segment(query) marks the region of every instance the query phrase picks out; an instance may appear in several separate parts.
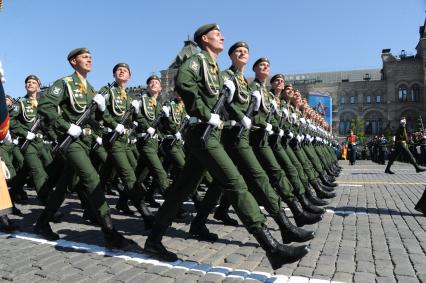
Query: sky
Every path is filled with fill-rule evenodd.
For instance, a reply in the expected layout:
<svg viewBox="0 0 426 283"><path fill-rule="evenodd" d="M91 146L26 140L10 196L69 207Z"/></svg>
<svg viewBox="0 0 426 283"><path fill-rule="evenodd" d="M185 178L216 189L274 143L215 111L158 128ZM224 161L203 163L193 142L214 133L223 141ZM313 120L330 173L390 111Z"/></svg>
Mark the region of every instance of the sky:
<svg viewBox="0 0 426 283"><path fill-rule="evenodd" d="M129 86L144 85L147 77L162 70L167 69L183 46L184 41L200 26L207 23L218 23L225 38L225 50L220 55L218 61L221 70L229 67L228 48L237 41L246 41L250 47L250 61L245 76L253 76L251 65L259 57L268 57L271 63L271 73L302 73L382 68L381 49L390 48L396 56L403 49L414 55L419 38L419 28L425 21L426 0L310 0L286 1L282 0L240 1L224 0L206 1L202 0L154 1L132 0L75 0L71 1L55 0L4 0L3 8L0 12L0 60L5 71L5 91L15 97L25 96L24 80L27 75L36 74L44 84L48 84L73 72L66 59L70 50L79 47L90 48L93 58L93 68L88 78L96 89L112 80L112 67L119 62L127 62L133 71Z"/></svg>

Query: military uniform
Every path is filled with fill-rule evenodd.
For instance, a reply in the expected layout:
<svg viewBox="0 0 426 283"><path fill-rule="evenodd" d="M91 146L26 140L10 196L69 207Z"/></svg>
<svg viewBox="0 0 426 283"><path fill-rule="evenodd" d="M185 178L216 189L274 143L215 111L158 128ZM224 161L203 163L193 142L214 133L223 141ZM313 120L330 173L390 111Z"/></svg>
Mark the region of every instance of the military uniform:
<svg viewBox="0 0 426 283"><path fill-rule="evenodd" d="M46 168L52 161L51 155L48 152L43 141L43 134L41 130L35 133L35 138L31 142L23 153L25 165L34 184L39 200L45 203L49 193L49 188L45 185L48 178L48 173L46 172ZM11 131L13 135L20 138L22 144L25 140L33 125L37 118L41 119L37 113L37 107L38 103L37 100L29 97L22 97L14 106L14 107L10 113L11 119Z"/></svg>
<svg viewBox="0 0 426 283"><path fill-rule="evenodd" d="M215 60L207 51L203 51L189 58L179 69L176 81L176 89L184 101L188 114L193 117L193 123L188 130L186 137L186 143L189 149L188 158L181 175L168 194L162 206L156 214L156 225L148 237L144 249L168 260L176 260L176 255L167 251L161 243L162 236L176 214L183 201L194 191L207 169L219 185L224 188L225 195L233 206L237 214L249 232L253 233L265 250L274 268L280 267L287 258L299 258L309 251L304 247L296 250L292 249L288 257L283 256L280 250L273 250L280 246L263 226L266 220L259 208L255 199L249 192L247 186L239 172L220 142L221 130L215 127L212 131L205 146L200 139L206 128L206 122L216 126L220 124L219 115L210 113L217 101L224 82L219 74L219 70ZM214 30L219 30L218 26L214 24L201 27L195 32L194 39L202 47L202 36ZM217 39L222 36L220 34L216 34Z"/></svg>
<svg viewBox="0 0 426 283"><path fill-rule="evenodd" d="M99 177L96 170L92 164L89 155L92 146L94 141L90 124L81 125L81 128L76 124L78 120L91 104L95 102L98 106L103 101L94 99L101 99L100 95L96 96L93 88L88 81L81 81L76 72L70 76L65 77L54 82L46 94L41 99L39 105L39 112L54 128L62 139L69 135L75 137L64 153L65 160L73 169L80 181L80 185L87 194L90 204L92 210L99 219L100 224L105 237L106 245L112 247L122 247L129 244L113 227L110 215L110 210L101 187ZM49 198L46 208L40 216L35 227L35 231L50 239L57 239L58 235L53 232L50 227L49 222L52 216L59 207L61 203L61 194L65 194L65 190L54 197ZM85 48L79 48L70 52L67 59L70 63L76 65L91 62L90 51ZM90 119L98 118L102 114L98 108ZM75 59L77 56L79 60Z"/></svg>

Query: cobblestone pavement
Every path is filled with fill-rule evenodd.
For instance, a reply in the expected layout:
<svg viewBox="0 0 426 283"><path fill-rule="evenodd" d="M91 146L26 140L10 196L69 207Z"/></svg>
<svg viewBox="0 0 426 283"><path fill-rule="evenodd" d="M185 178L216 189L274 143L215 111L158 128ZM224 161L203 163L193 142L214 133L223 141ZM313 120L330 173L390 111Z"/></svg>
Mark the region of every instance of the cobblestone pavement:
<svg viewBox="0 0 426 283"><path fill-rule="evenodd" d="M310 253L298 262L286 265L274 272L270 267L263 251L242 226L230 227L219 225L213 218L209 218L208 227L220 236L220 240L215 243L198 241L188 237L190 217L184 222L174 223L162 242L179 255L180 261L170 264L160 262L144 254L142 248L134 251L110 251L102 248L103 238L99 228L88 225L81 218L82 211L77 199L71 196L61 209L66 215L62 223L52 225L53 229L61 235L61 241L49 242L38 239L32 232L32 225L41 209L34 197L34 193L30 193L30 205L18 205L26 215L22 217L11 216L23 231L12 235L0 234L0 281L27 282L214 282L309 282L314 283L335 281L346 282L405 282L426 282L426 218L414 210L414 206L422 193L426 183L426 174L417 174L411 165L397 163L391 168L398 174L392 175L384 174L384 166L374 164L369 161L359 161L354 167L340 161L344 169L338 179L337 196L330 203L322 222L305 227L316 231L316 237L308 243L311 248ZM127 236L143 247L146 237L140 218L119 215L112 209L117 228ZM268 216L268 225L276 238L280 239L278 228ZM108 197L111 204L116 203L117 197ZM188 203L188 210L193 207Z"/></svg>

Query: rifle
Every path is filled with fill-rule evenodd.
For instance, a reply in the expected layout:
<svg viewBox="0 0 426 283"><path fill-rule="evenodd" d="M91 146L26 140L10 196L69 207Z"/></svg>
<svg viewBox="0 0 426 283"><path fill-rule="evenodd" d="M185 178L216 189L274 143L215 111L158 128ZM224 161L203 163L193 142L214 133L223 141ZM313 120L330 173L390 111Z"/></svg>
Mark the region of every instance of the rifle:
<svg viewBox="0 0 426 283"><path fill-rule="evenodd" d="M183 122L182 122L181 126L178 131L178 132L182 133L182 132L186 127L189 123L189 118L185 117ZM178 140L176 136L174 136L173 140L170 142L169 147L170 148L172 148L177 141Z"/></svg>
<svg viewBox="0 0 426 283"><path fill-rule="evenodd" d="M267 117L266 122L268 124L270 124L270 122L275 111L275 108L271 107L270 106L270 110ZM268 139L267 138L269 135L268 131L267 131L265 127L264 132L264 136L262 140Z"/></svg>
<svg viewBox="0 0 426 283"><path fill-rule="evenodd" d="M162 111L156 118L152 124L151 127L155 129L157 128L161 121L161 120L164 116L164 112ZM150 137L149 133L146 133L146 135L142 137L142 143L145 144L151 136Z"/></svg>
<svg viewBox="0 0 426 283"><path fill-rule="evenodd" d="M97 106L96 102L92 101L85 111L76 122L75 124L80 127L86 124L90 118L97 108ZM52 153L55 155L59 152L64 153L66 152L69 146L74 139L75 138L67 134L67 137L59 144L53 149ZM107 89L100 93L100 94L104 96L105 95L109 92L111 88L117 85L117 84L114 80L114 82L110 84L111 83L108 84Z"/></svg>
<svg viewBox="0 0 426 283"><path fill-rule="evenodd" d="M213 108L212 114L220 114L223 110L225 103L227 97L228 97L229 93L229 89L225 86L221 91L219 95L221 95L220 96ZM207 147L209 137L214 127L213 125L207 124L207 126L203 134L200 139L202 147L205 148ZM235 75L235 74L228 80L234 81ZM219 128L221 128L221 125L219 125Z"/></svg>
<svg viewBox="0 0 426 283"><path fill-rule="evenodd" d="M255 98L253 99L252 99L247 110L245 114L247 117L251 119L253 115L254 110L257 99ZM246 128L242 125L240 125L239 128L238 132L237 132L235 144L238 145L241 139L241 137L245 129Z"/></svg>
<svg viewBox="0 0 426 283"><path fill-rule="evenodd" d="M121 121L120 119L120 124L125 125L127 124L130 118L131 118L135 111L135 109L133 106L127 110L122 117ZM113 133L108 142L111 146L114 143L119 136L120 134L116 131L113 130Z"/></svg>
<svg viewBox="0 0 426 283"><path fill-rule="evenodd" d="M41 125L42 120L39 116L39 119L38 117L29 131L35 134L36 134ZM33 140L28 140L27 138L23 144L22 144L21 148L20 148L22 152L25 152L27 149L29 145L32 141Z"/></svg>
<svg viewBox="0 0 426 283"><path fill-rule="evenodd" d="M420 119L422 131L423 134L424 131L424 127L422 119L422 118L421 114L419 118L420 118Z"/></svg>

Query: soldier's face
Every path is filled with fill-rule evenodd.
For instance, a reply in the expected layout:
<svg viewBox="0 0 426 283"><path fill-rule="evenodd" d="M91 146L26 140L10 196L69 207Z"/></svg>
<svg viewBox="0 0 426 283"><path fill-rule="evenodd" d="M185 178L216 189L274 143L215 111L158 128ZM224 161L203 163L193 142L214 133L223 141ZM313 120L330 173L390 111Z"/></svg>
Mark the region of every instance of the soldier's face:
<svg viewBox="0 0 426 283"><path fill-rule="evenodd" d="M70 61L75 70L82 72L86 72L87 73L91 71L92 67L92 58L91 54L87 53L84 53L77 56Z"/></svg>
<svg viewBox="0 0 426 283"><path fill-rule="evenodd" d="M292 98L293 96L293 88L289 87L285 88L284 92L287 98Z"/></svg>
<svg viewBox="0 0 426 283"><path fill-rule="evenodd" d="M124 67L118 67L114 74L115 79L119 82L128 82L130 80L131 76L131 75L128 69Z"/></svg>
<svg viewBox="0 0 426 283"><path fill-rule="evenodd" d="M224 47L224 38L219 30L211 30L206 34L202 36L202 40L205 42L207 47L212 50L216 53L223 51Z"/></svg>
<svg viewBox="0 0 426 283"><path fill-rule="evenodd" d="M154 79L150 80L150 81L148 85L148 90L151 94L156 93L160 93L161 91L162 90L160 81L156 80L157 79Z"/></svg>
<svg viewBox="0 0 426 283"><path fill-rule="evenodd" d="M233 51L230 57L233 64L234 65L238 67L241 66L245 66L247 63L249 59L249 52L247 48L243 47L239 47Z"/></svg>
<svg viewBox="0 0 426 283"><path fill-rule="evenodd" d="M33 93L38 91L39 89L39 85L37 81L33 79L29 79L29 81L28 79L25 85L26 91L29 93Z"/></svg>
<svg viewBox="0 0 426 283"><path fill-rule="evenodd" d="M282 91L284 89L285 83L284 79L280 78L275 79L272 83L272 88L275 90Z"/></svg>
<svg viewBox="0 0 426 283"><path fill-rule="evenodd" d="M269 76L270 68L270 66L268 62L261 62L255 66L255 72L256 76L262 76L266 77Z"/></svg>

